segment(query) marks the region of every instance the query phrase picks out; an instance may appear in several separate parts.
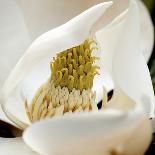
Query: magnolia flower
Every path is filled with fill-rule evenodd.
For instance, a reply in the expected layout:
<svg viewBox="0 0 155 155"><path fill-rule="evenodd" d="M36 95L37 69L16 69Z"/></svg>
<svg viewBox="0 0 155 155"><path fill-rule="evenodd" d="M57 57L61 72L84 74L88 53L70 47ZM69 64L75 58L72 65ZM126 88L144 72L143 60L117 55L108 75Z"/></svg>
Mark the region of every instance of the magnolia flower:
<svg viewBox="0 0 155 155"><path fill-rule="evenodd" d="M19 61L5 83L2 89L0 98L3 110L7 116L15 125L24 130L23 138L24 142L19 138L10 140L6 139L0 139L3 143L0 147L3 154L18 154L17 145L23 154L72 154L74 149L74 154L136 154L144 154L151 140L151 126L148 117L154 117L154 98L153 91L148 69L143 54L143 49L140 43L142 42L141 37L140 17L138 4L134 0L130 0L127 5L117 17L113 17L109 12L113 4L112 2L99 3L86 10L66 23L39 36L30 46ZM114 94L111 100L107 104L107 93L112 86L114 90ZM103 107L100 111L95 104L102 100ZM98 64L93 64L97 56L99 57ZM145 46L146 50L150 51L150 46ZM109 88L109 80L114 83ZM102 23L101 17L108 20ZM137 136L136 140L132 141L135 136ZM32 152L34 150L39 153ZM100 75L95 75L99 72Z"/></svg>

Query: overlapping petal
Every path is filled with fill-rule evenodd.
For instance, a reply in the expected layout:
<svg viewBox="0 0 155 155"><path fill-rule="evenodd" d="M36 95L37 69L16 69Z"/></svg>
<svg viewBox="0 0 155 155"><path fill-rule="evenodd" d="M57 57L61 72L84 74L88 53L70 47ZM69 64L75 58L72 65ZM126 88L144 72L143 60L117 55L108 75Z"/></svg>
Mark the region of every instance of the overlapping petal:
<svg viewBox="0 0 155 155"><path fill-rule="evenodd" d="M71 154L70 150L68 146L72 146L77 153L86 154L103 154L104 151L106 155L111 149L123 148L129 155L131 150L133 155L138 153L143 154L148 146L151 136L151 130L150 123L147 116L145 116L145 112L151 117L153 117L154 105L154 96L148 69L140 45L140 21L139 12L137 4L134 0L130 0L127 6L123 7L121 14L116 17L111 15L112 18L108 18L105 22L97 22L104 12L111 4L111 2L103 3L97 5L85 11L65 24L45 33L35 40L20 60L6 82L2 90L1 97L1 101L3 104L3 110L9 110L20 119L24 122L27 122L23 116L24 110L24 105L22 105L26 97L30 102L37 88L47 79L49 73L49 63L52 56L59 52L79 44L89 37L90 32L92 33L97 32L96 37L101 49L100 55L101 59L101 64L104 68L101 67L101 82L103 82L104 74L105 73L113 78L115 90L114 97L111 102L112 107L114 108L116 104L120 105L119 110L106 110L102 112L77 115L70 115L60 118L45 120L30 126L26 131L24 135L24 139L26 143L40 153L58 153ZM17 146L16 144L21 144L21 152L30 153L32 152L24 146L21 139L12 139L11 142L6 140L13 148ZM133 142L129 137L135 136L134 133L138 133L138 127L142 126L149 131L143 131L139 132L139 139ZM91 148L86 148L86 144L90 146L95 146ZM9 153L3 149L5 155ZM104 147L100 144L107 144ZM106 69L104 73L102 69ZM124 107L127 111L123 111ZM13 153L18 155L18 152ZM141 136L142 133L145 137ZM130 147L134 148L133 151Z"/></svg>
<svg viewBox="0 0 155 155"><path fill-rule="evenodd" d="M144 153L149 144L151 136L151 132L152 132L150 123L148 119L144 115L143 110L137 106L129 112L124 112L116 110L109 110L98 112L92 112L78 115L78 114L51 119L46 120L36 123L32 125L25 131L24 136L24 140L28 145L41 154L63 154L65 155L73 153L73 149L75 155L82 154L80 155L88 154L93 155L97 154L102 155L103 153L107 155L113 150L118 150L122 153L135 155L139 154L140 155ZM139 131L139 126L143 126L143 130ZM136 134L136 140L133 139ZM129 140L130 138L133 140Z"/></svg>
<svg viewBox="0 0 155 155"><path fill-rule="evenodd" d="M81 43L87 38L89 38L90 32L93 26L109 6L111 6L112 2L104 2L106 3L101 3L89 9L84 12L63 25L59 27L45 33L36 39L31 45L17 64L5 83L1 93L1 98L2 107L10 119L13 117L11 113L13 113L16 117L21 119L23 122L27 122L26 118L24 115L24 101L27 97L29 103L30 102L36 91L40 86L48 77L50 74L50 69L49 65L50 59L54 56L60 51L65 50ZM12 121L16 121L13 118ZM20 122L16 122L17 125ZM90 17L92 18L90 21Z"/></svg>

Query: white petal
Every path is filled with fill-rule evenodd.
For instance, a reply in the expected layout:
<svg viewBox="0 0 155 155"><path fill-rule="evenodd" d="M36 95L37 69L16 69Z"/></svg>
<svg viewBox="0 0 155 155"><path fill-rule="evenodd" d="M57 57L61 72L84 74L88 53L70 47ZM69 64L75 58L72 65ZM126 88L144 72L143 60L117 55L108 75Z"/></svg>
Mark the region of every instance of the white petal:
<svg viewBox="0 0 155 155"><path fill-rule="evenodd" d="M101 30L97 35L100 42L101 47L104 51L102 56L104 64L105 70L112 75L115 87L117 87L125 94L132 98L136 103L140 103L144 106L147 113L149 117L154 117L154 98L153 89L149 72L147 65L140 47L140 37L141 39L140 30L140 23L139 10L137 5L134 0L130 0L129 8L127 13L122 16L120 14L120 22L116 22L105 29ZM114 95L119 95L116 90ZM120 97L115 97L118 99Z"/></svg>
<svg viewBox="0 0 155 155"><path fill-rule="evenodd" d="M89 37L90 31L94 24L103 14L107 8L111 6L113 2L104 2L106 3L101 3L85 11L81 14L77 16L65 24L57 28L47 32L42 35L34 41L17 64L9 77L6 81L2 90L1 97L1 101L3 104L3 109L15 114L17 118L20 118L24 121L26 117L24 111L24 99L28 97L29 101L36 89L47 79L50 74L50 69L49 64L52 57L56 55L57 52L65 50L79 44ZM31 91L33 88L33 92ZM25 117L20 117L23 116Z"/></svg>
<svg viewBox="0 0 155 155"><path fill-rule="evenodd" d="M3 155L22 155L20 154L25 155L39 155L39 154L33 151L32 150L32 149L26 146L22 139L23 138L0 138L0 154Z"/></svg>
<svg viewBox="0 0 155 155"><path fill-rule="evenodd" d="M27 128L25 132L23 137L25 142L31 147L38 152L44 154L56 154L71 155L74 149L74 155L87 155L85 154L93 155L97 154L99 155L108 154L107 152L120 146L124 149L122 150L128 153L126 154L138 155L136 154L142 155L146 150L148 146L151 139L151 131L152 133L150 122L146 117L145 119L143 112L138 108L137 108L130 112L124 113L120 111L112 110L107 110L102 112L98 112L88 113L77 115L79 114L70 115L53 119L44 120L36 123ZM145 130L139 130L139 127L141 127ZM136 139L134 139L135 137L136 134Z"/></svg>
<svg viewBox="0 0 155 155"><path fill-rule="evenodd" d="M0 90L4 82L13 68L16 63L26 49L30 43L30 39L28 35L24 21L20 12L18 8L13 0L7 0L3 1L0 1L0 44L1 42L0 51Z"/></svg>
<svg viewBox="0 0 155 155"><path fill-rule="evenodd" d="M8 75L15 65L20 57L26 49L30 43L30 39L28 35L24 21L20 12L14 1L10 0L0 1L0 40L1 44L0 49L0 89L1 89L4 82L8 76ZM0 106L0 119L9 123L10 123L14 124L12 122L8 120L4 114Z"/></svg>
<svg viewBox="0 0 155 155"><path fill-rule="evenodd" d="M22 0L16 0L23 14L26 23L30 34L33 39L37 37L50 29L61 25L65 23L74 17L86 10L94 5L101 3L105 1L111 1L109 0L72 0L74 1L66 0L45 0L47 1L38 0L37 3L33 1ZM107 11L98 24L97 27L102 27L113 20L113 18L114 18L124 10L125 10L128 5L128 0L113 0L114 3L112 7Z"/></svg>
<svg viewBox="0 0 155 155"><path fill-rule="evenodd" d="M140 44L140 22L138 8L136 3L132 0L131 1L129 10L124 26L124 30L123 30L118 45L117 43L116 52L114 58L113 66L114 70L114 75L113 73L116 82L123 91L136 102L144 105L146 112L147 113L149 117L154 117L154 96L153 89L149 72L147 65L139 46Z"/></svg>
<svg viewBox="0 0 155 155"><path fill-rule="evenodd" d="M4 112L1 107L0 105L0 120L1 120L10 124L14 125L14 123L9 120L4 113Z"/></svg>
<svg viewBox="0 0 155 155"><path fill-rule="evenodd" d="M114 59L115 48L117 44L119 36L120 36L123 26L127 11L128 10L125 10L118 16L106 27L102 29L96 33L96 36L101 48L101 53L100 60L101 58L100 65L101 69L100 70L100 76L98 76L95 78L94 85L95 83L94 87L96 88L96 95L97 93L96 100L97 102L101 101L101 100L103 96L103 84L107 91L113 90L112 89L115 87L113 83L112 66Z"/></svg>
<svg viewBox="0 0 155 155"><path fill-rule="evenodd" d="M140 10L140 31L141 37L140 35L141 43L140 41L141 49L142 51L147 62L148 60L149 62L149 59L153 50L154 40L154 29L153 25L149 12L144 4L139 0L137 0L137 3Z"/></svg>

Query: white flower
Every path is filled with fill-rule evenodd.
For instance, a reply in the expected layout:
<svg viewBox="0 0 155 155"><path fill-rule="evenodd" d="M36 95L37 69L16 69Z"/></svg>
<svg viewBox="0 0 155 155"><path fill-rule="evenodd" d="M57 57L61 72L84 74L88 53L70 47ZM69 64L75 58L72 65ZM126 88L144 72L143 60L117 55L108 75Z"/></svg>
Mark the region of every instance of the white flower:
<svg viewBox="0 0 155 155"><path fill-rule="evenodd" d="M109 151L115 151L119 153L136 154L143 154L147 148L149 144L151 136L151 129L148 117L154 117L154 98L153 91L148 69L142 52L144 49L141 45L141 29L139 11L137 4L141 5L141 3L131 0L125 2L126 5L118 16L114 18L114 12L109 10L113 10L118 3L114 4L114 8L112 8L112 2L101 3L92 7L74 18L65 24L49 31L37 38L31 45L20 60L6 81L2 89L0 98L3 110L13 122L22 127L23 123L28 123L23 103L26 97L30 103L40 84L46 81L49 75L49 64L50 60L57 52L65 50L80 44L86 39L90 37L95 37L100 47L100 58L101 74L94 82L94 89L97 93L96 103L102 99L102 89L103 85L108 89L110 89L108 84L105 81L109 76L113 78L114 88L114 96L107 106L109 106L105 111L95 112L77 115L70 115L59 118L44 120L31 125L25 132L23 137L25 142L31 147L39 153L52 154L72 154L73 149L76 154L108 154ZM0 146L3 155L8 154L11 148L11 154L17 154L20 152L15 152L17 145L21 145L22 154L28 154L30 149L25 146L21 139L1 140L5 143ZM150 45L145 47L150 53ZM14 117L18 118L21 122L17 122ZM131 140L137 135L136 141ZM145 130L138 129L145 126ZM104 18L104 24L102 21L100 17ZM9 150L5 149L9 146Z"/></svg>

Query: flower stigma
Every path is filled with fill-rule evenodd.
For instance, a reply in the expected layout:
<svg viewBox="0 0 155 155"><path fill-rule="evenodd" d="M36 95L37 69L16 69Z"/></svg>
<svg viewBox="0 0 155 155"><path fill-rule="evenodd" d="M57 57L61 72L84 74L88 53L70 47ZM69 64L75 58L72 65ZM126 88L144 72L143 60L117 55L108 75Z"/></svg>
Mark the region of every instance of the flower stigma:
<svg viewBox="0 0 155 155"><path fill-rule="evenodd" d="M57 116L61 116L70 113L88 112L94 110L98 110L97 106L95 103L96 93L92 90L93 84L94 76L98 74L99 67L94 64L99 58L91 55L94 50L98 50L97 44L94 40L88 39L78 46L68 49L57 54L57 56L53 58L52 62L50 64L51 75L49 79L43 84L41 86L37 91L35 95L32 100L30 107L28 107L27 99L25 102L25 109L28 117L31 123L45 118L49 118ZM104 108L106 103L104 99Z"/></svg>

